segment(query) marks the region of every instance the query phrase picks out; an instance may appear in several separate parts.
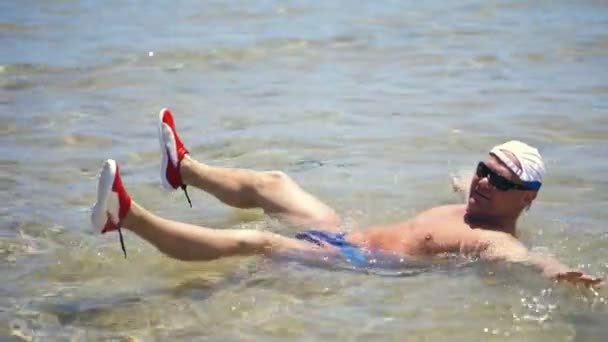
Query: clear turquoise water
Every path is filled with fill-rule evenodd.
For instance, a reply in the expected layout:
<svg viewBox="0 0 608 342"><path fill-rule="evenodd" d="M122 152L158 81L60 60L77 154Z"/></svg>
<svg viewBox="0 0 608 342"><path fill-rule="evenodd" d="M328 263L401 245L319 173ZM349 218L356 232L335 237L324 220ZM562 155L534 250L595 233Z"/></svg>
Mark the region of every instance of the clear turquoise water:
<svg viewBox="0 0 608 342"><path fill-rule="evenodd" d="M360 4L335 1L320 3L267 1L259 2L24 1L0 3L0 286L0 339L68 340L195 340L429 340L602 341L608 332L608 294L604 288L596 293L552 284L524 267L476 265L434 270L411 276L385 277L265 261L255 258L188 264L171 261L133 235L126 235L130 256L125 262L114 236L99 236L89 228L88 207L93 203L97 169L105 158L118 159L128 188L137 201L162 216L213 227L267 229L292 235L295 229L267 219L257 211L237 211L200 192L193 192L194 210L189 209L181 194L166 194L159 186L155 119L160 107L172 107L181 133L196 158L215 165L285 170L306 188L336 208L352 227L403 220L426 207L459 201L449 187L450 174L469 171L491 146L515 137L540 147L550 171L536 205L521 221L522 240L532 248L553 253L566 263L605 277L608 272L607 194L608 92L608 8L603 1L486 1L405 3L388 1Z"/></svg>

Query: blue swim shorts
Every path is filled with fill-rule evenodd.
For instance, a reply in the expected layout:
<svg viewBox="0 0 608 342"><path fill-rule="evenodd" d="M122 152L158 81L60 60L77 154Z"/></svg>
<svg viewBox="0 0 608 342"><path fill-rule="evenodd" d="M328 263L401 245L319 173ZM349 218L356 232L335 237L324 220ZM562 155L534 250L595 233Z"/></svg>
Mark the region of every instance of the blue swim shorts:
<svg viewBox="0 0 608 342"><path fill-rule="evenodd" d="M311 230L313 229L300 232L295 235L295 238L315 244L319 246L326 244L336 247L341 251L341 255L349 262L356 266L365 266L368 262L367 254L359 247L349 242L345 239L346 233L342 232L331 232L319 230Z"/></svg>

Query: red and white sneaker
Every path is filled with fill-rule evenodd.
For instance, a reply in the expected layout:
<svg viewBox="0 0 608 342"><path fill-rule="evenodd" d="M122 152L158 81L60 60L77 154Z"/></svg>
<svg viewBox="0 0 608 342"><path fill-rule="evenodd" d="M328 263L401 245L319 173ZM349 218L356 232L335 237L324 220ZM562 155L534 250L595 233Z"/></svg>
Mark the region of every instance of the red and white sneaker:
<svg viewBox="0 0 608 342"><path fill-rule="evenodd" d="M159 114L159 127L158 134L162 160L160 173L162 185L169 190L173 190L181 187L184 191L187 199L192 208L192 205L186 189L188 187L183 182L179 170L181 162L185 155L189 153L183 144L176 131L174 120L171 111L167 108L163 108Z"/></svg>
<svg viewBox="0 0 608 342"><path fill-rule="evenodd" d="M103 234L111 231L118 230L120 238L121 245L126 258L126 253L122 236L121 225L131 206L131 200L122 183L117 162L109 158L103 163L99 178L97 189L97 200L92 209L91 220L94 228Z"/></svg>

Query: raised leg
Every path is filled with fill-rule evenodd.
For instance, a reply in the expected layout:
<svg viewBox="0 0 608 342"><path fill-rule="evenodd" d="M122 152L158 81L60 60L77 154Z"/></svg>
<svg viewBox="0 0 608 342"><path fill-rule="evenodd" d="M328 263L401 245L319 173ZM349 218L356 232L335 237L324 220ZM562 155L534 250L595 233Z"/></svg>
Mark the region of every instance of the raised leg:
<svg viewBox="0 0 608 342"><path fill-rule="evenodd" d="M118 165L114 160L108 159L103 163L99 178L97 188L97 200L92 209L91 220L94 228L102 234L114 231L120 232L121 226L129 229L155 246L161 251L171 257L181 260L211 260L228 256L261 254L266 256L281 253L288 255L297 252L305 252L302 256L315 258L320 256L334 253L331 248L322 248L310 243L282 236L268 232L253 230L221 230L202 227L164 219L154 215L138 205L133 201L124 187L121 179ZM123 252L127 255L123 244Z"/></svg>
<svg viewBox="0 0 608 342"><path fill-rule="evenodd" d="M227 205L239 208L261 208L268 214L277 214L285 217L295 223L322 226L326 228L338 227L340 219L334 210L304 190L286 174L280 171L257 172L252 170L215 167L198 162L186 155L180 165L180 174L185 184L194 186L211 194Z"/></svg>
<svg viewBox="0 0 608 342"><path fill-rule="evenodd" d="M159 140L162 160L161 165L161 183L169 190L181 188L185 189L187 185L192 185L213 195L225 204L240 208L250 208L259 207L269 214L275 214L288 218L292 223L303 224L330 229L337 229L340 220L335 211L301 188L289 177L281 171L259 172L251 170L214 167L199 162L192 159L177 132L172 114L169 109L163 108L159 115Z"/></svg>
<svg viewBox="0 0 608 342"><path fill-rule="evenodd" d="M165 254L173 258L186 261L204 261L233 256L264 255L269 256L282 253L287 254L295 252L316 253L322 254L328 252L312 244L264 231L250 230L212 229L170 220L159 217L149 212L132 201L130 209L122 222L123 226L149 242Z"/></svg>

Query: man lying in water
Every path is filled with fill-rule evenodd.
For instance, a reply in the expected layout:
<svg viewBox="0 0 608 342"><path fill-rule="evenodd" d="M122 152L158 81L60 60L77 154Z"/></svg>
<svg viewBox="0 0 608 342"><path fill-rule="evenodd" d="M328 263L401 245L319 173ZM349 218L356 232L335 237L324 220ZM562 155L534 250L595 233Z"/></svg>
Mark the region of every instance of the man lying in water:
<svg viewBox="0 0 608 342"><path fill-rule="evenodd" d="M171 111L162 109L159 116L159 139L162 156L161 173L162 184L168 189L183 189L190 202L185 186L190 185L208 192L227 205L239 208L261 208L268 214L278 215L294 223L317 229L303 231L292 238L265 231L238 229L212 229L166 219L156 216L131 200L122 183L116 162L108 159L103 165L99 179L97 198L91 217L94 226L102 233L118 230L122 242L121 227L125 227L149 242L170 257L187 261L211 260L230 256L298 254L341 257L362 264L368 252L380 252L406 258L456 253L488 260L501 260L529 265L552 279L588 286L599 286L602 280L567 267L551 257L531 252L516 239L516 222L522 211L530 206L539 191L545 169L540 155L536 149L519 141L511 141L493 148L484 161L479 163L469 186L467 203L463 205L448 205L431 208L404 222L388 226L375 226L362 230L345 233L340 230L340 219L335 211L301 188L289 177L280 171L260 172L250 170L222 168L207 165L192 159L177 134Z"/></svg>

